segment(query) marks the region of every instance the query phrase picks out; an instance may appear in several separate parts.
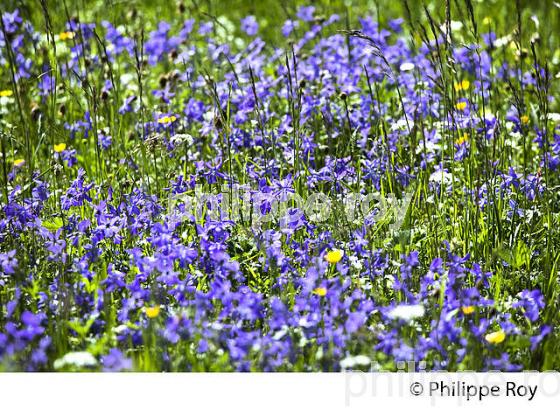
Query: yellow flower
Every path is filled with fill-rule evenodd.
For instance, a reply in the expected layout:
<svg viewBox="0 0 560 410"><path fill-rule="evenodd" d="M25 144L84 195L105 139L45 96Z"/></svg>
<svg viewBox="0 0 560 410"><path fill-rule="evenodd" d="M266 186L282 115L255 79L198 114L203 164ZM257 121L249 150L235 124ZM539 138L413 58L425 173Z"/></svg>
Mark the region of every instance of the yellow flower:
<svg viewBox="0 0 560 410"><path fill-rule="evenodd" d="M493 344L497 344L502 343L505 339L506 335L504 331L500 330L495 332L487 334L484 339L489 343Z"/></svg>
<svg viewBox="0 0 560 410"><path fill-rule="evenodd" d="M54 144L54 151L57 153L63 152L66 148L66 144L64 143Z"/></svg>
<svg viewBox="0 0 560 410"><path fill-rule="evenodd" d="M469 89L470 85L470 81L468 80L463 80L459 83L455 83L454 87L456 91L460 91L461 90L466 91Z"/></svg>
<svg viewBox="0 0 560 410"><path fill-rule="evenodd" d="M154 306L150 307L145 307L145 313L148 318L153 319L157 317L159 315L160 311L160 307L158 306Z"/></svg>
<svg viewBox="0 0 560 410"><path fill-rule="evenodd" d="M475 310L474 306L463 306L462 309L463 314L468 315L472 314Z"/></svg>
<svg viewBox="0 0 560 410"><path fill-rule="evenodd" d="M25 162L25 160L20 158L21 159L15 159L13 163L13 164L15 167L19 167L23 165Z"/></svg>
<svg viewBox="0 0 560 410"><path fill-rule="evenodd" d="M456 108L461 111L465 110L467 106L467 102L463 101L456 103Z"/></svg>
<svg viewBox="0 0 560 410"><path fill-rule="evenodd" d="M528 124L529 120L529 117L526 115L524 115L520 117L520 119L522 124Z"/></svg>
<svg viewBox="0 0 560 410"><path fill-rule="evenodd" d="M469 138L467 133L464 133L463 136L457 139L456 142L457 145L462 145L467 142Z"/></svg>
<svg viewBox="0 0 560 410"><path fill-rule="evenodd" d="M59 34L59 39L63 41L70 39L72 39L75 37L75 33L71 31L67 31L69 32L63 32Z"/></svg>
<svg viewBox="0 0 560 410"><path fill-rule="evenodd" d="M1 91L0 92L0 97L9 97L13 95L13 91L11 90L3 90Z"/></svg>
<svg viewBox="0 0 560 410"><path fill-rule="evenodd" d="M325 260L329 263L334 264L338 263L342 258L344 255L344 251L339 249L334 249L330 251L325 255Z"/></svg>
<svg viewBox="0 0 560 410"><path fill-rule="evenodd" d="M168 124L173 122L177 120L176 116L172 115L170 116L165 116L161 118L158 119L158 123L163 124Z"/></svg>
<svg viewBox="0 0 560 410"><path fill-rule="evenodd" d="M327 289L324 287L318 287L314 289L313 293L321 297L324 297L327 293Z"/></svg>

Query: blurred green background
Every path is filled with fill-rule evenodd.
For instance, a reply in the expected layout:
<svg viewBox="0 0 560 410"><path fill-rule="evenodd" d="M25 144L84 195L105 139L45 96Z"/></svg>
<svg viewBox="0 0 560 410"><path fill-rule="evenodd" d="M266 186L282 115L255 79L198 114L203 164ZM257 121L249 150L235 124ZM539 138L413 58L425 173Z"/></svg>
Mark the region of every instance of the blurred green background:
<svg viewBox="0 0 560 410"><path fill-rule="evenodd" d="M298 8L302 5L311 5L316 8L315 15L324 17L336 13L342 17L333 29L348 28L359 28L358 18L368 15L375 17L383 24L389 20L400 17L406 18L407 14L404 0L323 0L307 1L253 0L187 0L183 1L165 0L160 1L152 0L80 0L2 0L1 11L19 8L23 16L31 20L37 28L45 26L41 8L42 3L47 5L53 20L53 29L62 31L66 15L79 16L84 21L94 21L107 20L115 25L127 24L138 18L147 30L154 27L156 21L193 18L199 21L207 21L217 17L227 17L232 23L250 14L255 15L260 26L260 35L264 39L273 44L285 41L279 30L286 19L295 19ZM549 0L471 0L478 23L484 25L483 21L499 34L510 34L516 29L518 17L517 8L521 13L523 37L527 41L536 28L536 24L540 24L541 47L554 51L558 44L558 33L560 29L560 2ZM441 22L445 21L447 2L450 6L452 20L465 22L469 21L468 10L468 2L464 0L407 0L410 16L413 22L426 22L425 6L436 21Z"/></svg>

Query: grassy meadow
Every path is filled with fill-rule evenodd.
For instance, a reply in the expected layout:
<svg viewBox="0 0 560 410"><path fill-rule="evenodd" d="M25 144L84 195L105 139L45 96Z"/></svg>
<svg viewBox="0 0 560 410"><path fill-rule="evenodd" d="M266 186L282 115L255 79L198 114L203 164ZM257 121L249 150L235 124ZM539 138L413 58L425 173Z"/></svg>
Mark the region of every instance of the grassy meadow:
<svg viewBox="0 0 560 410"><path fill-rule="evenodd" d="M560 3L551 1L404 0L400 1L138 1L6 0L0 6L0 371L286 371L401 370L403 362L417 370L481 371L560 370Z"/></svg>

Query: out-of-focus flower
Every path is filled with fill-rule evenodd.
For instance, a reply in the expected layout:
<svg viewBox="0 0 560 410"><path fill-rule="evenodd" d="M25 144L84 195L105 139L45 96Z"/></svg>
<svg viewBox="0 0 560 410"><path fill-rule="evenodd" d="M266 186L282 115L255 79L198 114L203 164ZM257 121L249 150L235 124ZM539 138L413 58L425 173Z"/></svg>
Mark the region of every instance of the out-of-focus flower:
<svg viewBox="0 0 560 410"><path fill-rule="evenodd" d="M399 69L404 72L408 71L412 71L415 67L415 65L411 62L405 62L400 65Z"/></svg>
<svg viewBox="0 0 560 410"><path fill-rule="evenodd" d="M6 253L0 253L0 266L1 272L8 274L13 274L18 266L18 261L16 257L16 250L12 250Z"/></svg>
<svg viewBox="0 0 560 410"><path fill-rule="evenodd" d="M455 83L454 87L456 91L466 91L469 89L470 85L470 81L468 80L462 80L461 82L457 83Z"/></svg>
<svg viewBox="0 0 560 410"><path fill-rule="evenodd" d="M287 20L286 20L283 25L281 30L283 35L287 37L291 34L293 30L299 26L299 21Z"/></svg>
<svg viewBox="0 0 560 410"><path fill-rule="evenodd" d="M54 149L55 153L60 153L66 150L67 145L64 143L54 144Z"/></svg>
<svg viewBox="0 0 560 410"><path fill-rule="evenodd" d="M536 322L538 319L540 314L540 310L544 309L545 305L545 299L543 294L537 289L533 290L526 290L522 291L519 295L519 300L513 304L513 307L522 309L525 316L532 322Z"/></svg>
<svg viewBox="0 0 560 410"><path fill-rule="evenodd" d="M107 372L119 372L125 370L130 370L132 367L132 360L125 357L119 349L114 348L109 351L109 353L101 357L101 362L103 366L103 370Z"/></svg>
<svg viewBox="0 0 560 410"><path fill-rule="evenodd" d="M387 315L389 318L394 319L403 320L407 322L417 319L423 316L425 312L424 306L420 305L398 305L391 309Z"/></svg>
<svg viewBox="0 0 560 410"><path fill-rule="evenodd" d="M167 116L167 115L158 119L157 122L160 124L169 124L175 122L177 119L178 118L174 115Z"/></svg>
<svg viewBox="0 0 560 410"><path fill-rule="evenodd" d="M145 313L148 318L153 319L159 316L160 310L160 306L152 306L150 307L146 307L145 309Z"/></svg>
<svg viewBox="0 0 560 410"><path fill-rule="evenodd" d="M304 21L308 22L313 20L313 16L315 9L315 7L311 6L302 6L298 9L297 16L298 18Z"/></svg>
<svg viewBox="0 0 560 410"><path fill-rule="evenodd" d="M462 309L463 314L468 315L474 313L475 309L475 307L473 306L463 306Z"/></svg>
<svg viewBox="0 0 560 410"><path fill-rule="evenodd" d="M319 296L324 297L327 293L327 289L324 287L318 287L313 290L313 293Z"/></svg>
<svg viewBox="0 0 560 410"><path fill-rule="evenodd" d="M244 32L248 35L250 36L254 36L258 33L259 26L256 20L255 16L250 15L245 18L241 20L241 27Z"/></svg>
<svg viewBox="0 0 560 410"><path fill-rule="evenodd" d="M345 358L340 362L341 368L345 369L350 368L357 366L367 366L371 364L371 359L368 357L363 355L359 355L357 356L350 356Z"/></svg>
<svg viewBox="0 0 560 410"><path fill-rule="evenodd" d="M72 31L66 31L68 32L63 32L59 34L59 39L63 41L72 39L75 37L75 33Z"/></svg>
<svg viewBox="0 0 560 410"><path fill-rule="evenodd" d="M325 259L328 263L332 264L335 264L339 262L343 257L344 255L344 251L339 249L334 249L330 251L325 255Z"/></svg>
<svg viewBox="0 0 560 410"><path fill-rule="evenodd" d="M79 352L72 352L68 353L61 358L55 360L54 365L55 370L62 369L66 367L89 368L97 366L97 360L91 353L84 351Z"/></svg>
<svg viewBox="0 0 560 410"><path fill-rule="evenodd" d="M463 135L455 141L457 145L462 145L468 142L469 138L467 133L463 133Z"/></svg>
<svg viewBox="0 0 560 410"><path fill-rule="evenodd" d="M506 335L504 331L500 329L500 330L485 335L485 339L488 343L493 344L498 344L502 343L505 339Z"/></svg>

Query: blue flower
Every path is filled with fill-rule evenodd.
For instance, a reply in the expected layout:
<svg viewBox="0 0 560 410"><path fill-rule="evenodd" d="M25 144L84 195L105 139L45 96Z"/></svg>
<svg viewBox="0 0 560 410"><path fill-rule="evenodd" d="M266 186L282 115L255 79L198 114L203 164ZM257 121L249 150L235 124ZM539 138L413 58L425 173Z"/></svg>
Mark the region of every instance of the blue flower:
<svg viewBox="0 0 560 410"><path fill-rule="evenodd" d="M300 6L297 12L297 17L301 20L307 22L312 21L314 17L313 16L315 10L315 6Z"/></svg>
<svg viewBox="0 0 560 410"><path fill-rule="evenodd" d="M250 36L254 36L258 33L259 26L256 20L255 16L250 15L246 17L241 20L241 27L244 32L248 35Z"/></svg>
<svg viewBox="0 0 560 410"><path fill-rule="evenodd" d="M109 353L101 357L101 362L103 366L103 370L107 372L119 372L127 370L131 370L132 366L132 360L125 357L122 352L118 349L112 348Z"/></svg>

